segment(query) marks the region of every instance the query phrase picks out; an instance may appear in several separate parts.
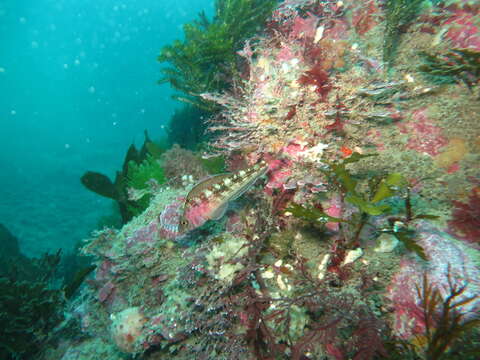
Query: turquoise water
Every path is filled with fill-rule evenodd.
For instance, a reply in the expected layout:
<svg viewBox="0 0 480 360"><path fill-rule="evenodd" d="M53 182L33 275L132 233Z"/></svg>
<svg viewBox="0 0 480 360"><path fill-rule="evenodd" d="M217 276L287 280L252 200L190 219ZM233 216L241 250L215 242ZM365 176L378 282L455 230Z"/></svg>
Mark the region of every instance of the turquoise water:
<svg viewBox="0 0 480 360"><path fill-rule="evenodd" d="M90 192L80 185L79 178L87 170L99 171L111 176L121 167L125 151L132 142L142 143L144 129L148 129L153 138L163 135L162 126L168 121L176 105L170 97L171 91L167 85L157 85L160 65L156 60L162 46L182 36L182 24L195 18L200 9L213 10L213 2L206 0L119 1L109 0L96 1L52 0L27 1L8 0L0 2L0 139L3 148L0 154L0 221L18 236L23 253L34 255L61 247L67 249L90 233L102 214L110 212L110 202Z"/></svg>

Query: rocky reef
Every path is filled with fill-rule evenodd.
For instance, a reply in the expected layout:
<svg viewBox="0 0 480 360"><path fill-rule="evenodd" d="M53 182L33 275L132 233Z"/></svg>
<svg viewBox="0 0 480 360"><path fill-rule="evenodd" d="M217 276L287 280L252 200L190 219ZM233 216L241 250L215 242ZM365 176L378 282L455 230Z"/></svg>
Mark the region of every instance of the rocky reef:
<svg viewBox="0 0 480 360"><path fill-rule="evenodd" d="M195 187L190 179L199 177L197 163L181 159L184 152L175 147L176 163L184 165L175 182L160 183L150 195L148 207L119 229L103 229L86 241L83 251L96 259L97 268L74 311L87 338L70 346L62 360L106 358L188 359L477 359L479 354L480 266L479 210L480 168L479 73L480 27L479 5L472 1L411 1L354 0L336 1L290 0L279 2L260 33L242 42L242 48L229 58L229 72L235 64L235 82L219 92L187 93L194 103L217 104L207 126L209 145L203 156L222 156L232 177L211 177ZM195 205L206 203L213 214L203 225L180 232L190 190L202 191ZM220 212L215 189L224 195L249 168L266 163L265 175L231 196L226 212ZM177 89L191 89L188 82ZM196 89L212 88L196 84ZM175 173L173 162L168 171Z"/></svg>

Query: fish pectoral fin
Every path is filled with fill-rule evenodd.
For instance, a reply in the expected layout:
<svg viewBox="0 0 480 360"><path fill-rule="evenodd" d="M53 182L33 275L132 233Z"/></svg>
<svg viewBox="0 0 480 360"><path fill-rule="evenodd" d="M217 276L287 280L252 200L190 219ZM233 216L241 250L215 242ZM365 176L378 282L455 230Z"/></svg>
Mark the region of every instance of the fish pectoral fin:
<svg viewBox="0 0 480 360"><path fill-rule="evenodd" d="M212 220L218 220L222 218L224 216L228 206L228 203L225 203L225 204L216 209L212 214L211 217Z"/></svg>

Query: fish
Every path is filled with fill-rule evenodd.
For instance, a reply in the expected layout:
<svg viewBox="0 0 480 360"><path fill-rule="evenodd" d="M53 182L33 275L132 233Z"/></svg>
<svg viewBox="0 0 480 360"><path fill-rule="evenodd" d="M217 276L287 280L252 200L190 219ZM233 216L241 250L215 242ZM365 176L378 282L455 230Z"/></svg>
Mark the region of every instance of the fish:
<svg viewBox="0 0 480 360"><path fill-rule="evenodd" d="M261 161L251 167L234 173L227 173L214 175L205 179L194 186L187 195L184 203L183 212L180 217L178 232L184 234L202 225L209 220L220 220L224 215L229 203L237 199L256 183L258 179L265 175L268 169L268 165L265 161Z"/></svg>

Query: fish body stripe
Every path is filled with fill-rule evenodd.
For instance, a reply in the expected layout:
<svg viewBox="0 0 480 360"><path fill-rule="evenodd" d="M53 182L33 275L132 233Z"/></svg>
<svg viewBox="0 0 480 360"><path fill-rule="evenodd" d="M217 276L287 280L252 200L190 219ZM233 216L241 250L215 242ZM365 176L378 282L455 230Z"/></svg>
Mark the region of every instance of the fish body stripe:
<svg viewBox="0 0 480 360"><path fill-rule="evenodd" d="M245 170L241 170L237 173L231 174L222 174L213 176L202 181L198 184L194 186L187 196L184 206L183 214L181 218L180 229L186 231L191 230L192 228L200 226L208 220L221 217L228 203L242 195L246 191L267 171L268 167L266 163L262 161L254 166Z"/></svg>

